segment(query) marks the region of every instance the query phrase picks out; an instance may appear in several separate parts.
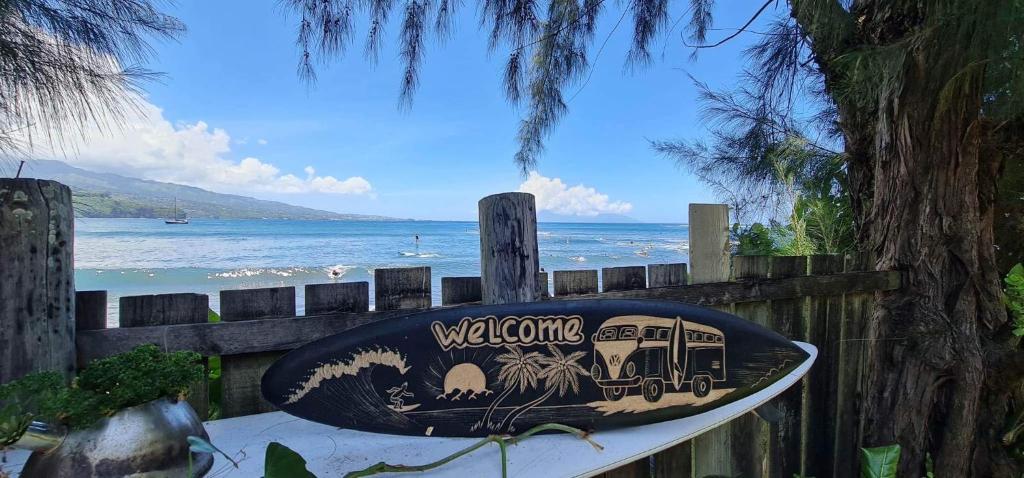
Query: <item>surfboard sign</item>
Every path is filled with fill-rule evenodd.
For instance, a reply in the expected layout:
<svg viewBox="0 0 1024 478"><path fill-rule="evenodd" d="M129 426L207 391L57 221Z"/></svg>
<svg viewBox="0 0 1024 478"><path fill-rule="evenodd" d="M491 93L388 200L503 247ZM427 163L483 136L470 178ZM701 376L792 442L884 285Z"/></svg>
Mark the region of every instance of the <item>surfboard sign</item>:
<svg viewBox="0 0 1024 478"><path fill-rule="evenodd" d="M667 301L598 299L557 301L441 309L365 325L305 345L278 359L262 377L262 393L267 400L287 413L317 422L355 430L405 435L470 437L521 431L542 423L559 423L592 430L647 424L700 414L759 392L812 359L805 350L783 336L751 322L723 312Z"/></svg>

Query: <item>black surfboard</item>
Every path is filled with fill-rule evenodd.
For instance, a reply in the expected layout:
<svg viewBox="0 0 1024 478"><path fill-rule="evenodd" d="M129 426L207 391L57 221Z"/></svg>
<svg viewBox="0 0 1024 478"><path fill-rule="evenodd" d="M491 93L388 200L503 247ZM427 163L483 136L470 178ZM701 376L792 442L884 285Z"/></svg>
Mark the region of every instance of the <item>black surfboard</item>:
<svg viewBox="0 0 1024 478"><path fill-rule="evenodd" d="M350 429L405 435L476 436L523 431L534 425L554 422L592 430L652 423L701 413L760 391L800 365L809 355L786 337L724 312L664 301L599 299L558 301L442 309L369 324L307 344L281 357L262 377L262 393L272 404L297 417Z"/></svg>

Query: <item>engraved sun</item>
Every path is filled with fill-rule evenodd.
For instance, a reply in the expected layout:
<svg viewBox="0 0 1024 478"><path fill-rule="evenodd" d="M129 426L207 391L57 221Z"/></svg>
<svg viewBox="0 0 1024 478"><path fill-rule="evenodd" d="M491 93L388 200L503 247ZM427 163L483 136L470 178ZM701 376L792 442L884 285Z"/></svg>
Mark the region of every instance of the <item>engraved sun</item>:
<svg viewBox="0 0 1024 478"><path fill-rule="evenodd" d="M472 400L493 394L488 387L488 377L485 370L490 360L490 354L479 354L475 351L470 353L462 351L439 356L429 368L426 383L428 390L433 391L436 399L453 401Z"/></svg>
<svg viewBox="0 0 1024 478"><path fill-rule="evenodd" d="M445 398L452 401L457 400L464 395L467 399L473 399L482 394L486 396L492 393L486 386L486 377L480 367L472 363L460 363L451 368L445 375L443 384L444 388L443 392L437 396L438 399Z"/></svg>

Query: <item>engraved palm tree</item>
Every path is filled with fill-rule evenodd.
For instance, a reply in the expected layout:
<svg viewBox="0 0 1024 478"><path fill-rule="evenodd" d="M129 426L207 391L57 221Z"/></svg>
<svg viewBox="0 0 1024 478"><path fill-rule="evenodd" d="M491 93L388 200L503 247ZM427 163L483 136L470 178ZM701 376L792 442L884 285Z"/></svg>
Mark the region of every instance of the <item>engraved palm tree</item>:
<svg viewBox="0 0 1024 478"><path fill-rule="evenodd" d="M564 396L570 390L577 395L580 390L580 376L589 376L588 371L577 362L587 354L583 351L578 351L565 355L557 348L549 344L550 356L542 356L540 362L544 367L539 376L544 382L546 390L544 394L529 402L518 407L505 417L498 429L511 432L513 423L517 418L528 410L547 400L557 391L560 397Z"/></svg>
<svg viewBox="0 0 1024 478"><path fill-rule="evenodd" d="M517 345L507 345L508 352L497 356L495 360L502 365L498 377L498 382L505 388L490 405L482 419L475 425L474 429L487 425L489 429L494 427L490 420L497 406L517 388L522 393L529 388L535 388L542 372L542 360L546 358L538 352L525 352Z"/></svg>

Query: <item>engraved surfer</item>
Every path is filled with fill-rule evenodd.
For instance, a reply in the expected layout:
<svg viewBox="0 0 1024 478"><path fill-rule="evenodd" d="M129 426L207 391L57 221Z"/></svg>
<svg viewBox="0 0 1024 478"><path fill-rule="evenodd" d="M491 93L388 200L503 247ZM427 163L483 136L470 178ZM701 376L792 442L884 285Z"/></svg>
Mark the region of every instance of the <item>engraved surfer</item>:
<svg viewBox="0 0 1024 478"><path fill-rule="evenodd" d="M401 412L409 411L418 408L420 404L405 405L404 399L414 397L414 394L408 391L408 382L404 382L401 386L392 387L385 392L391 395L389 399L391 403L390 408L396 411Z"/></svg>

